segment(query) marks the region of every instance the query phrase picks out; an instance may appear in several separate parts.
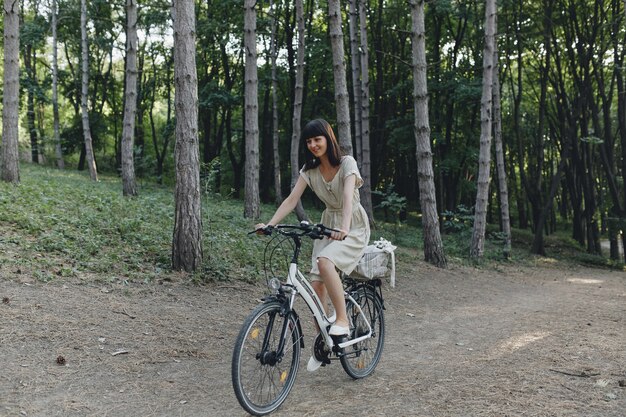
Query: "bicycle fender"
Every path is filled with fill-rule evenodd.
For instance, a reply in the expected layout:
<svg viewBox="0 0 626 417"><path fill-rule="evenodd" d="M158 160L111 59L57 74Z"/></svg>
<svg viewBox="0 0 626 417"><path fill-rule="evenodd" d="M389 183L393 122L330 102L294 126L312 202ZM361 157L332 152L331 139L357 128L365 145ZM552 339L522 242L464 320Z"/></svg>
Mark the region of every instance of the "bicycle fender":
<svg viewBox="0 0 626 417"><path fill-rule="evenodd" d="M267 296L262 299L263 303L277 302L281 304L281 315L289 315L293 316L295 321L297 324L298 335L300 340L300 344L303 349L305 347L304 342L303 332L300 319L296 311L289 308L289 302L288 298L283 295L277 294L273 294Z"/></svg>

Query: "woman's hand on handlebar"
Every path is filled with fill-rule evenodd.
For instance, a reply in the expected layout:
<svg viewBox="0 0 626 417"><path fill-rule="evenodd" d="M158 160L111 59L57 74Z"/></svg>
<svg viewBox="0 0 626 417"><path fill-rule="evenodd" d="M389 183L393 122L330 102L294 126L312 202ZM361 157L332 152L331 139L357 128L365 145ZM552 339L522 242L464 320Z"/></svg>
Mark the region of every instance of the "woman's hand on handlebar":
<svg viewBox="0 0 626 417"><path fill-rule="evenodd" d="M271 225L267 225L263 223L260 223L255 225L255 231L257 235L270 235L272 231L273 226Z"/></svg>
<svg viewBox="0 0 626 417"><path fill-rule="evenodd" d="M331 236L329 238L333 240L343 240L347 237L348 233L347 231L340 229L336 230L334 230L331 232Z"/></svg>

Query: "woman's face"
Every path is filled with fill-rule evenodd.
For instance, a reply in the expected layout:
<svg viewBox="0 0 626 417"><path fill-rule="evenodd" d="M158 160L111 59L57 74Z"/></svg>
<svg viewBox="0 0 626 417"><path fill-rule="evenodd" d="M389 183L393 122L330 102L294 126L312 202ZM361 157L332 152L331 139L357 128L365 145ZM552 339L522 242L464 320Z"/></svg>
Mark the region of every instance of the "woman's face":
<svg viewBox="0 0 626 417"><path fill-rule="evenodd" d="M314 157L318 158L325 154L327 150L327 139L323 136L318 136L306 139L306 143L307 147Z"/></svg>

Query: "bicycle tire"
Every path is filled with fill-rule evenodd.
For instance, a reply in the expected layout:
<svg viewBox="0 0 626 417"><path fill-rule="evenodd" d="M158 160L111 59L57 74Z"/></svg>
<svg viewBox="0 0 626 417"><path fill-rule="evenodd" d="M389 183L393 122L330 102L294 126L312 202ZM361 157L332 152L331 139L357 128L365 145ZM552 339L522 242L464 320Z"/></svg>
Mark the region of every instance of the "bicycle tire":
<svg viewBox="0 0 626 417"><path fill-rule="evenodd" d="M255 308L245 321L236 340L232 361L232 381L235 394L241 406L249 413L256 416L260 416L268 414L280 407L287 397L296 379L301 351L299 326L294 315L281 313L283 307L278 301L273 301L262 304ZM282 357L276 357L276 350L279 345L286 319L288 328Z"/></svg>
<svg viewBox="0 0 626 417"><path fill-rule="evenodd" d="M360 307L370 323L373 333L371 337L353 345L346 347L340 359L343 368L348 375L354 379L358 379L366 377L374 371L381 357L384 348L385 326L383 306L374 289L366 286L362 286L351 295ZM367 327L357 309L355 305L348 299L346 305L348 317L351 323L351 340L367 333Z"/></svg>

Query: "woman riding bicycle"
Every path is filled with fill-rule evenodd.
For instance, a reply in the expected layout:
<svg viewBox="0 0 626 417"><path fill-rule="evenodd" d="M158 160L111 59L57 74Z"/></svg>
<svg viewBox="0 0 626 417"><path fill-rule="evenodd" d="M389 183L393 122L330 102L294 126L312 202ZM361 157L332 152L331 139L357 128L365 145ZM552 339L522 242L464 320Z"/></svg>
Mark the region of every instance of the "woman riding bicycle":
<svg viewBox="0 0 626 417"><path fill-rule="evenodd" d="M295 208L305 189L308 185L326 206L320 222L340 232L332 232L331 239L315 240L312 253L311 283L320 300L326 300L327 293L336 311L336 320L329 330L329 334L335 336L347 336L350 330L346 310L343 287L337 269L349 275L357 264L370 237L369 219L361 204L358 189L362 186L363 181L354 158L347 155L342 156L337 140L329 123L321 119L310 121L302 130L301 139L305 142L307 151L307 160L291 193L278 208L268 224L272 226L276 225ZM255 225L257 229L265 228L265 223ZM308 369L316 368L315 364Z"/></svg>

